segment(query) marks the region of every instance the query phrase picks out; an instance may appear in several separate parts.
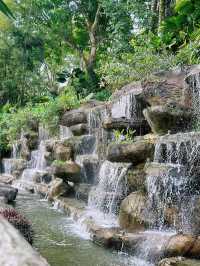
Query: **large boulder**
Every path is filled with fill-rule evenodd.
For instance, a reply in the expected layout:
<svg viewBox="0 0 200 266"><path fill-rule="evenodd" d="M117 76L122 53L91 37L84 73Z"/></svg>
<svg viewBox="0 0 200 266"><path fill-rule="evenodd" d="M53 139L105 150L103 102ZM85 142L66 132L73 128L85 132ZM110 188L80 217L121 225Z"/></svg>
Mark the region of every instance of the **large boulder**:
<svg viewBox="0 0 200 266"><path fill-rule="evenodd" d="M190 250L194 247L196 239L195 236L190 235L186 234L179 234L171 237L168 242L165 249L165 255L169 257L180 256L190 256ZM198 252L200 251L199 249Z"/></svg>
<svg viewBox="0 0 200 266"><path fill-rule="evenodd" d="M95 148L95 145L96 141L95 136L89 135L85 135L81 136L76 136L66 140L64 142L65 145L72 145L75 155L79 155L88 154L94 153L93 152Z"/></svg>
<svg viewBox="0 0 200 266"><path fill-rule="evenodd" d="M11 187L10 185L0 184L0 197L4 197L3 198L6 203L10 203L14 201L15 201L16 198L18 193L18 189Z"/></svg>
<svg viewBox="0 0 200 266"><path fill-rule="evenodd" d="M7 174L1 174L0 177L0 183L6 184L7 185L11 185L16 178L14 176Z"/></svg>
<svg viewBox="0 0 200 266"><path fill-rule="evenodd" d="M116 129L121 130L125 129L130 128L136 131L136 135L142 135L147 134L150 130L146 120L138 120L123 118L116 118L108 117L103 121L102 125L104 129L111 130Z"/></svg>
<svg viewBox="0 0 200 266"><path fill-rule="evenodd" d="M61 121L61 125L70 127L71 126L83 123L87 123L87 116L86 112L83 111L83 110L75 109L77 110L72 110L67 112L62 116Z"/></svg>
<svg viewBox="0 0 200 266"><path fill-rule="evenodd" d="M3 159L2 161L3 169L4 173L14 175L12 176L19 178L23 171L27 166L27 161L23 159Z"/></svg>
<svg viewBox="0 0 200 266"><path fill-rule="evenodd" d="M23 239L23 238L17 230L7 221L3 218L1 216L0 221L0 233L1 231L0 245L1 249L0 264L2 266L49 266L49 265L46 260L41 257L36 250L31 247L26 240Z"/></svg>
<svg viewBox="0 0 200 266"><path fill-rule="evenodd" d="M120 207L119 218L119 222L121 227L129 231L132 231L144 229L147 224L146 215L146 202L147 200L145 196L140 192L133 192L123 200Z"/></svg>
<svg viewBox="0 0 200 266"><path fill-rule="evenodd" d="M148 158L152 158L154 149L154 145L151 143L147 141L136 141L136 142L129 144L110 144L108 148L107 155L107 160L111 161L112 162L130 162L134 164L132 165L136 165L145 162Z"/></svg>
<svg viewBox="0 0 200 266"><path fill-rule="evenodd" d="M84 123L80 124L78 124L70 127L70 129L72 132L74 136L78 136L86 134L90 133L89 132L88 125Z"/></svg>
<svg viewBox="0 0 200 266"><path fill-rule="evenodd" d="M72 161L68 161L64 162L60 161L54 161L52 165L52 170L54 175L59 178L62 178L63 180L71 182L76 183L80 182L80 177L81 167L76 163Z"/></svg>
<svg viewBox="0 0 200 266"><path fill-rule="evenodd" d="M17 211L13 208L2 207L4 208L0 208L0 215L3 217L19 231L30 244L34 243L33 242L34 233L32 227L31 223L22 215Z"/></svg>
<svg viewBox="0 0 200 266"><path fill-rule="evenodd" d="M151 128L153 132L153 133L163 135L161 134L166 134L170 131L171 133L175 133L181 131L187 130L191 127L192 113L187 109L177 105L178 104L171 104L167 105L161 105L157 106L149 107L143 111L143 113Z"/></svg>
<svg viewBox="0 0 200 266"><path fill-rule="evenodd" d="M61 179L59 178L54 179L49 185L48 194L48 199L50 200L54 200L54 199L59 197L62 196L66 196L71 192L72 188L66 183Z"/></svg>
<svg viewBox="0 0 200 266"><path fill-rule="evenodd" d="M61 142L57 142L53 147L53 159L55 160L66 161L73 160L74 158L73 149L72 145L69 144L67 145Z"/></svg>

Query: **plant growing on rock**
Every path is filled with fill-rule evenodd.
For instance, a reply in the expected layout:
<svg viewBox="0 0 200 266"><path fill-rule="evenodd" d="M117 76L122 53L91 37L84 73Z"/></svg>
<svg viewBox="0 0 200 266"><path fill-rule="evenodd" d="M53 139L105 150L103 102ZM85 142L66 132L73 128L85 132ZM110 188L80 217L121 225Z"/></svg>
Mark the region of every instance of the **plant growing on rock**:
<svg viewBox="0 0 200 266"><path fill-rule="evenodd" d="M12 208L0 208L0 215L2 216L18 230L31 245L33 243L33 239L34 233L31 225L29 221L22 215L14 209Z"/></svg>
<svg viewBox="0 0 200 266"><path fill-rule="evenodd" d="M136 131L129 128L128 130L123 129L121 130L114 130L114 141L119 144L122 143L126 144L133 143L134 137L134 135Z"/></svg>

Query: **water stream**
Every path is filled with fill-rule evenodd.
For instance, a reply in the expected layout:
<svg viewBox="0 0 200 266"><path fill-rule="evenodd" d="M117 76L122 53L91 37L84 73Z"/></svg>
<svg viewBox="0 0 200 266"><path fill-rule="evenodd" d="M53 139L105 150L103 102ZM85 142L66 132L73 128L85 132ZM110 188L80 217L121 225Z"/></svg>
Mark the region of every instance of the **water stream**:
<svg viewBox="0 0 200 266"><path fill-rule="evenodd" d="M16 209L18 210L31 220L35 233L35 238L34 247L47 259L51 266L124 266L153 266L145 262L141 259L132 257L122 253L112 252L110 251L95 245L89 240L80 236L84 235L80 232L75 223L70 218L66 218L66 215L51 207L46 201L42 201L35 196L28 194L20 194L16 203Z"/></svg>

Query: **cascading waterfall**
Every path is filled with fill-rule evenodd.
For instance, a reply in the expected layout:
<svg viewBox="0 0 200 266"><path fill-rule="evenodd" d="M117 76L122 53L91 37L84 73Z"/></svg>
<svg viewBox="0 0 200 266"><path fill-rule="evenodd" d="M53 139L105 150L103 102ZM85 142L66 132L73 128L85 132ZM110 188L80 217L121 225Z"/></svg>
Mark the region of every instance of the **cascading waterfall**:
<svg viewBox="0 0 200 266"><path fill-rule="evenodd" d="M74 136L73 135L73 134L69 127L60 125L60 129L59 134L60 140L68 139Z"/></svg>
<svg viewBox="0 0 200 266"><path fill-rule="evenodd" d="M156 145L155 152L154 163L158 165L161 169L164 166L166 170L158 175L151 175L147 177L147 188L151 213L153 214L153 226L161 230L165 228L167 216L170 214L170 228L187 232L191 230L190 226L192 217L192 203L194 196L199 194L199 186L197 180L199 173L196 171L200 165L199 157L200 153L200 145L198 133L186 133L184 134L178 134L167 137L161 137Z"/></svg>
<svg viewBox="0 0 200 266"><path fill-rule="evenodd" d="M104 161L100 169L99 173L98 182L97 186L94 187L90 193L88 206L90 209L94 209L100 211L104 213L109 217L113 217L118 211L120 201L126 196L127 192L127 183L125 177L129 164L113 163L108 161Z"/></svg>

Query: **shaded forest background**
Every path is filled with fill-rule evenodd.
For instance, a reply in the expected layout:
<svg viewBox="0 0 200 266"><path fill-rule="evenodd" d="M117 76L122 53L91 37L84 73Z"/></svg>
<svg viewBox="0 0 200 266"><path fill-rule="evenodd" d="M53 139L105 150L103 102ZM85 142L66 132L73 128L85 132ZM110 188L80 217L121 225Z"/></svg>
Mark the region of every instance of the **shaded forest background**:
<svg viewBox="0 0 200 266"><path fill-rule="evenodd" d="M1 13L0 18L0 113L0 150L4 152L19 135L22 128L27 128L31 119L47 124L53 131L57 128L60 112L79 106L81 102L91 98L98 100L108 100L113 91L132 81L151 79L154 72L166 70L176 66L199 64L200 42L200 0L73 0L19 0L21 1L7 0L5 3L12 12L8 17Z"/></svg>

